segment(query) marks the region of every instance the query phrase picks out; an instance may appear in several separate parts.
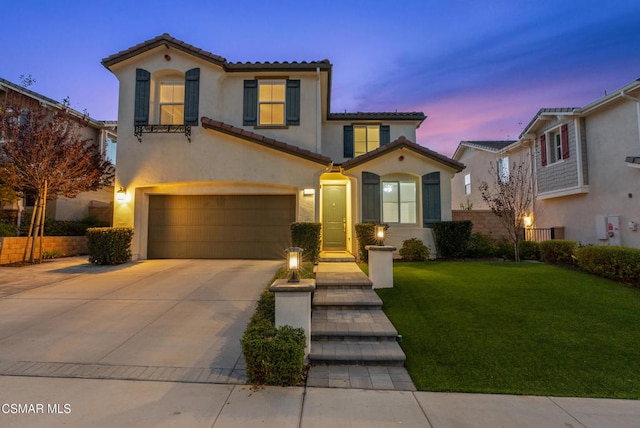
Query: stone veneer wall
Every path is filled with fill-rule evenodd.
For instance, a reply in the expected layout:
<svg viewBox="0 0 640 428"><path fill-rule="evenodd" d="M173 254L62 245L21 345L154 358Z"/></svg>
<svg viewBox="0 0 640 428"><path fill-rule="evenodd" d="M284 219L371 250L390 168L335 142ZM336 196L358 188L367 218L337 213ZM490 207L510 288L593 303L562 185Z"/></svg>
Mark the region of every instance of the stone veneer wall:
<svg viewBox="0 0 640 428"><path fill-rule="evenodd" d="M86 236L64 237L66 236L53 236L49 237L45 236L42 243L43 254L57 252L56 257L67 256L72 256L88 254L87 241ZM2 237L0 240L0 265L23 261L22 260L27 239L27 237ZM36 241L35 257L39 257L40 243Z"/></svg>

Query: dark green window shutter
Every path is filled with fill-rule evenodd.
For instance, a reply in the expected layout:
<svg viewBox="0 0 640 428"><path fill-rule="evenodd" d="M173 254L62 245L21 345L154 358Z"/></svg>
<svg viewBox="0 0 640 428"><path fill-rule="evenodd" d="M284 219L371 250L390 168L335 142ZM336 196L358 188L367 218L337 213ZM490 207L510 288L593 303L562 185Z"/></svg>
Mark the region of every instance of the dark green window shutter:
<svg viewBox="0 0 640 428"><path fill-rule="evenodd" d="M390 126L388 125L381 125L380 128L380 145L382 146L386 145L390 143Z"/></svg>
<svg viewBox="0 0 640 428"><path fill-rule="evenodd" d="M345 125L343 130L344 138L344 158L354 158L354 131L352 125Z"/></svg>
<svg viewBox="0 0 640 428"><path fill-rule="evenodd" d="M200 68L194 68L186 72L185 75L184 122L185 125L198 125L199 90L199 86Z"/></svg>
<svg viewBox="0 0 640 428"><path fill-rule="evenodd" d="M135 103L134 112L134 125L148 125L149 121L149 111L150 89L150 72L143 69L136 69Z"/></svg>
<svg viewBox="0 0 640 428"><path fill-rule="evenodd" d="M257 125L258 97L258 84L257 80L245 80L244 83L243 115L243 125L248 126L253 126Z"/></svg>
<svg viewBox="0 0 640 428"><path fill-rule="evenodd" d="M432 227L433 223L441 220L441 205L440 182L440 172L434 172L422 176L422 194L423 216L423 228Z"/></svg>
<svg viewBox="0 0 640 428"><path fill-rule="evenodd" d="M287 80L286 85L286 125L300 125L300 80Z"/></svg>
<svg viewBox="0 0 640 428"><path fill-rule="evenodd" d="M380 176L370 172L362 172L362 222L370 222L379 223L381 220L381 205L380 200L381 196L380 189Z"/></svg>

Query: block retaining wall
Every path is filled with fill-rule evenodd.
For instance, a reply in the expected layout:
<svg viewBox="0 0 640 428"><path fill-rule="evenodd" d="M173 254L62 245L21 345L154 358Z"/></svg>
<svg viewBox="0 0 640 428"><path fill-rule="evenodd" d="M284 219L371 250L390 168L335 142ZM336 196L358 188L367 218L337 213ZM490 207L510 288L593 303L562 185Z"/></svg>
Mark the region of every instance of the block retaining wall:
<svg viewBox="0 0 640 428"><path fill-rule="evenodd" d="M45 236L42 243L43 254L57 252L56 257L83 255L88 254L87 241L86 236L76 236L72 237L60 236L53 236L49 237ZM28 237L0 237L0 265L21 262L23 257L25 247ZM40 246L39 237L36 242L35 257L39 257Z"/></svg>
<svg viewBox="0 0 640 428"><path fill-rule="evenodd" d="M480 233L488 235L497 240L504 238L509 239L506 231L501 223L499 218L491 210L452 210L452 220L457 221L470 220L473 224L472 233Z"/></svg>

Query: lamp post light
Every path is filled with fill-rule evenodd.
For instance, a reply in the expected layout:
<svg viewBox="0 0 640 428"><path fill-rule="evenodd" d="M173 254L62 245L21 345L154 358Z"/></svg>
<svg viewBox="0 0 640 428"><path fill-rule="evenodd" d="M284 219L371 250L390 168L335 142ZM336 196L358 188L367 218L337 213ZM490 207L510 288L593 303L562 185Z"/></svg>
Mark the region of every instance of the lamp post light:
<svg viewBox="0 0 640 428"><path fill-rule="evenodd" d="M291 276L288 282L292 283L296 283L300 282L299 274L298 273L300 269L302 261L302 255L303 249L298 247L290 247L285 250L286 256L287 265L287 269L291 272Z"/></svg>
<svg viewBox="0 0 640 428"><path fill-rule="evenodd" d="M375 237L377 241L381 244L385 243L384 242L385 236L385 226L383 225L376 225L375 228Z"/></svg>

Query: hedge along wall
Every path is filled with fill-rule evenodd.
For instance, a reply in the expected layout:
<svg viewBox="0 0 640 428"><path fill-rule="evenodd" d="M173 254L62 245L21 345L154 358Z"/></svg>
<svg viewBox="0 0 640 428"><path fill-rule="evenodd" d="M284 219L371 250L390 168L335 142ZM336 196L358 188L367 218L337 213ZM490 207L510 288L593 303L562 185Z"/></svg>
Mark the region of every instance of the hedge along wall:
<svg viewBox="0 0 640 428"><path fill-rule="evenodd" d="M42 244L43 254L57 252L56 257L83 255L88 254L87 244L87 240L86 236L44 236ZM0 237L0 264L7 264L22 261L25 247L27 244L27 237ZM36 242L35 257L39 259L40 243L38 238ZM29 251L26 256L29 257Z"/></svg>

